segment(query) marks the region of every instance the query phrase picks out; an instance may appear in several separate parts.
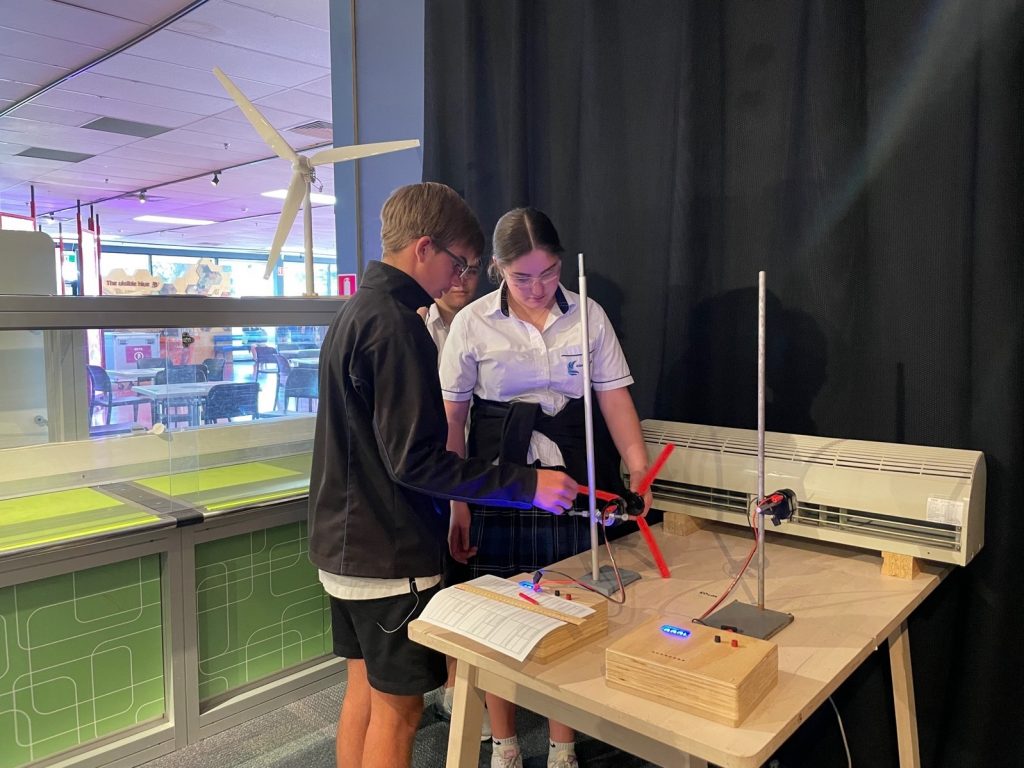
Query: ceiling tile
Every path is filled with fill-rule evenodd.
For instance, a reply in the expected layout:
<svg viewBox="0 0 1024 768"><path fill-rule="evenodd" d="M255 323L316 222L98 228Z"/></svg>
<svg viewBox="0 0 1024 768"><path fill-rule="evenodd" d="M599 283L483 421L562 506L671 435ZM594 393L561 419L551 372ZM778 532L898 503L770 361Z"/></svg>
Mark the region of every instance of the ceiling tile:
<svg viewBox="0 0 1024 768"><path fill-rule="evenodd" d="M62 0L65 4L83 7L115 17L139 22L149 27L171 16L176 12L189 5L192 0L131 0L127 2L123 0Z"/></svg>
<svg viewBox="0 0 1024 768"><path fill-rule="evenodd" d="M23 105L11 113L12 117L54 124L79 127L98 118L97 114L46 106L33 101Z"/></svg>
<svg viewBox="0 0 1024 768"><path fill-rule="evenodd" d="M27 83L12 80L0 79L0 99L15 101L19 100L29 95L38 90L37 86Z"/></svg>
<svg viewBox="0 0 1024 768"><path fill-rule="evenodd" d="M0 48L6 56L72 69L86 63L103 54L105 49L65 41L58 44L51 38L0 26ZM309 77L316 77L316 72Z"/></svg>
<svg viewBox="0 0 1024 768"><path fill-rule="evenodd" d="M135 140L135 138L86 130L75 127L58 125L12 117L0 118L0 141L17 143L96 154L113 147Z"/></svg>
<svg viewBox="0 0 1024 768"><path fill-rule="evenodd" d="M299 86L297 90L318 95L330 99L332 98L332 93L331 76L319 78Z"/></svg>
<svg viewBox="0 0 1024 768"><path fill-rule="evenodd" d="M242 6L263 11L276 17L281 17L289 19L322 29L329 29L329 4L324 0L292 0L287 3L283 3L278 0L229 0L224 4Z"/></svg>
<svg viewBox="0 0 1024 768"><path fill-rule="evenodd" d="M99 96L113 95L125 101L203 115L220 112L233 106L233 102L226 93L221 97L209 96L180 89L140 82L133 80L86 72L62 84L62 90Z"/></svg>
<svg viewBox="0 0 1024 768"><path fill-rule="evenodd" d="M0 0L0 23L7 28L41 35L51 39L50 47L60 47L53 44L53 39L87 45L96 48L110 50L128 41L146 30L146 25L52 0L31 0L34 7L32 13L21 12L25 4L16 0Z"/></svg>
<svg viewBox="0 0 1024 768"><path fill-rule="evenodd" d="M263 52L283 58L318 66L326 69L330 67L329 25L313 26L297 22L279 15L228 2L210 2L200 7L169 27L173 31L246 49ZM276 7L285 8L288 3L278 3Z"/></svg>
<svg viewBox="0 0 1024 768"><path fill-rule="evenodd" d="M266 116L266 108L272 108L297 112L315 119L324 120L330 122L332 119L331 98L300 91L291 90L277 93L260 99L254 102L258 109ZM283 124L290 128L293 124Z"/></svg>
<svg viewBox="0 0 1024 768"><path fill-rule="evenodd" d="M73 110L89 111L100 116L114 117L166 126L173 128L188 124L196 119L195 114L119 99L111 96L98 96L71 91L62 87L50 90L34 99L33 103Z"/></svg>
<svg viewBox="0 0 1024 768"><path fill-rule="evenodd" d="M171 62L188 61L194 66L207 69L218 66L231 76L272 84L291 87L329 74L329 68L295 61L261 52L175 32L168 29L160 32L139 43L131 49L131 54L158 60Z"/></svg>
<svg viewBox="0 0 1024 768"><path fill-rule="evenodd" d="M126 52L102 62L91 70L96 73L133 80L139 82L170 87L211 96L226 97L225 91L212 73L212 68L188 66L190 62L186 59L179 63L172 63L130 54ZM279 90L279 86L233 76L234 83L251 99L261 98ZM0 68L4 62L0 58Z"/></svg>
<svg viewBox="0 0 1024 768"><path fill-rule="evenodd" d="M38 87L48 84L72 70L67 68L13 57L5 53L0 54L0 73L6 78L32 84Z"/></svg>

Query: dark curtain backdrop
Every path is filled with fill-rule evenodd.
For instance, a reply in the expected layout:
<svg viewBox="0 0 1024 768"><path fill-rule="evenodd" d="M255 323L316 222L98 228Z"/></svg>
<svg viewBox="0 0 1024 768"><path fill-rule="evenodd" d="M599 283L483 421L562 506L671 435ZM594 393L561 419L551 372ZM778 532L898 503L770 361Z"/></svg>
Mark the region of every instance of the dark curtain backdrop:
<svg viewBox="0 0 1024 768"><path fill-rule="evenodd" d="M590 293L611 315L637 380L633 393L642 417L755 428L756 272L767 270L769 430L983 450L988 465L987 545L971 565L954 573L910 620L922 760L925 766L1020 765L1024 755L1021 699L1024 626L1020 576L1024 487L1024 310L1024 182L1024 3L1013 0L897 0L777 2L426 0L425 179L446 182L463 192L488 231L508 208L529 203L550 213L566 247L565 282L575 288L575 252L587 254ZM845 722L855 765L894 766L898 763L887 655L879 650L834 696ZM846 765L834 712L826 704L779 752L782 766Z"/></svg>

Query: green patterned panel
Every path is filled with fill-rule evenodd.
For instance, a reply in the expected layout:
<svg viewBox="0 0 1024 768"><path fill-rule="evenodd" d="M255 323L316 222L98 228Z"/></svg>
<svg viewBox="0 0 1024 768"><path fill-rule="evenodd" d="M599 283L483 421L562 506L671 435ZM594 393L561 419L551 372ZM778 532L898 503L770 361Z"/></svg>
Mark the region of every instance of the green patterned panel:
<svg viewBox="0 0 1024 768"><path fill-rule="evenodd" d="M163 637L159 554L0 589L0 768L21 766L165 715Z"/></svg>
<svg viewBox="0 0 1024 768"><path fill-rule="evenodd" d="M315 658L332 653L329 602L319 582L317 572L308 559L306 524L301 522L200 544L196 549L196 575L198 618L199 685L200 700L204 701Z"/></svg>

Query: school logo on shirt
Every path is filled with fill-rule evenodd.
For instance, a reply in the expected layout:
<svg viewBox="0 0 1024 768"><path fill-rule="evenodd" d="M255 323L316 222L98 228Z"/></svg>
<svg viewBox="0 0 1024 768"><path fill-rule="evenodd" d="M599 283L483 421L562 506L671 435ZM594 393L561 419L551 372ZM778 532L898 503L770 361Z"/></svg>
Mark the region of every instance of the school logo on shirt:
<svg viewBox="0 0 1024 768"><path fill-rule="evenodd" d="M579 369L578 367L581 361L577 360L569 360L567 366L567 374L570 376L574 376L579 375Z"/></svg>

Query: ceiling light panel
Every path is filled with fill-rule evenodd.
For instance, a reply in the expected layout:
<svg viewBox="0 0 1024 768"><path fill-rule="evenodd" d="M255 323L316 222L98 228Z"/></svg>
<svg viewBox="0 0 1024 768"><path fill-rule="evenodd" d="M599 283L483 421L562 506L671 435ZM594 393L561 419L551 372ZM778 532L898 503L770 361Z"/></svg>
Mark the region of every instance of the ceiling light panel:
<svg viewBox="0 0 1024 768"><path fill-rule="evenodd" d="M168 127L109 117L103 117L80 126L85 129L100 131L141 138L150 138L164 133L172 129Z"/></svg>
<svg viewBox="0 0 1024 768"><path fill-rule="evenodd" d="M59 161L63 162L76 163L94 157L94 155L55 149L51 149L38 147L30 147L16 154L17 156Z"/></svg>
<svg viewBox="0 0 1024 768"><path fill-rule="evenodd" d="M336 200L335 196L320 193L312 192L310 198L312 203L324 205L331 205L335 204ZM287 195L287 189L279 189L266 192L262 192L261 196L271 198L284 200Z"/></svg>
<svg viewBox="0 0 1024 768"><path fill-rule="evenodd" d="M133 218L134 221L150 223L159 223L189 226L203 226L216 223L210 220L158 215L142 215Z"/></svg>

